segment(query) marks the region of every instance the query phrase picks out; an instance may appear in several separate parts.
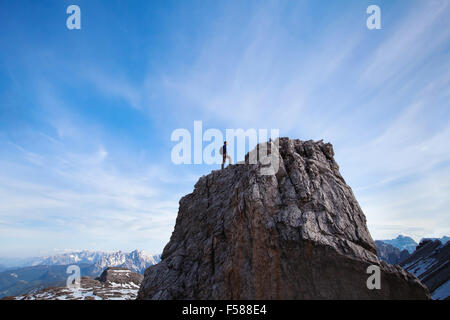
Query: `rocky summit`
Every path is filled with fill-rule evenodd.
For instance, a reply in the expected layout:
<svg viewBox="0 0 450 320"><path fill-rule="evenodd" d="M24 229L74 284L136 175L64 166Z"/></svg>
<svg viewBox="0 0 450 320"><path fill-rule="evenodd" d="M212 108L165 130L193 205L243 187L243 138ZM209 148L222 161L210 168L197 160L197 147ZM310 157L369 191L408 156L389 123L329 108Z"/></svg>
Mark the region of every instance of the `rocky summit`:
<svg viewBox="0 0 450 320"><path fill-rule="evenodd" d="M344 180L334 159L333 146L328 143L281 138L267 144L260 144L257 148L266 147L279 161L279 170L273 175L265 175L261 173L262 164L249 164L248 155L245 163L233 165L200 178L192 192L181 199L175 227L169 242L164 249L161 262L147 269L138 294L138 299L429 299L429 293L416 277L397 267L378 260L376 246L366 226L366 219L351 189ZM367 274L367 268L373 264L380 268L381 289L369 289L366 283L371 274ZM278 140L279 148L274 146Z"/></svg>

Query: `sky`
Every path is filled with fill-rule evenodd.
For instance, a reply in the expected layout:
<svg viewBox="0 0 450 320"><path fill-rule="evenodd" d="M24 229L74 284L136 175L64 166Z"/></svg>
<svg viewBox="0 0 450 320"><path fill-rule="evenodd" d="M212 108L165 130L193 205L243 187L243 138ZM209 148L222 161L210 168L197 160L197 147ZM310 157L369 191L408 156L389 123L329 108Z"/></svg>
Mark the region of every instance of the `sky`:
<svg viewBox="0 0 450 320"><path fill-rule="evenodd" d="M281 136L304 140L323 140L333 144L341 173L354 192L367 218L368 227L374 239L390 239L400 234L412 236L416 241L423 237L450 235L449 209L450 199L450 2L443 0L307 1L227 0L208 1L30 0L0 0L0 257L20 257L46 255L69 250L143 250L160 254L169 239L175 223L180 197L191 192L199 177L221 165L175 165L171 159L171 152L176 143L170 139L174 129L183 128L193 132L194 120L202 121L203 129L279 129ZM68 30L66 8L73 3L81 8L81 30ZM369 30L366 25L368 5L377 4L381 10L381 29Z"/></svg>

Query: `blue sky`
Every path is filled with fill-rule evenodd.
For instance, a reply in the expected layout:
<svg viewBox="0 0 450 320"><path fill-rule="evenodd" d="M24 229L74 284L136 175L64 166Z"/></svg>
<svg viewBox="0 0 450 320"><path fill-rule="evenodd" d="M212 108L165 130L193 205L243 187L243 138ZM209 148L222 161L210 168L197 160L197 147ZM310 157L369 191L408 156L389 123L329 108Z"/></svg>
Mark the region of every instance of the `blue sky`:
<svg viewBox="0 0 450 320"><path fill-rule="evenodd" d="M446 1L149 1L23 1L1 0L0 6L0 256L34 256L74 249L107 250L143 250L160 253L173 231L180 196L191 192L197 179L219 166L172 164L170 156L173 145L169 135L179 127L192 131L194 120L202 120L204 128L248 128L279 129L281 135L304 140L324 140L333 143L342 175L352 188L366 215L373 239L391 238L401 233L416 238L449 235L450 179L450 3ZM68 30L66 9L72 3L81 7L82 30ZM382 30L368 30L366 9L372 3L381 7Z"/></svg>

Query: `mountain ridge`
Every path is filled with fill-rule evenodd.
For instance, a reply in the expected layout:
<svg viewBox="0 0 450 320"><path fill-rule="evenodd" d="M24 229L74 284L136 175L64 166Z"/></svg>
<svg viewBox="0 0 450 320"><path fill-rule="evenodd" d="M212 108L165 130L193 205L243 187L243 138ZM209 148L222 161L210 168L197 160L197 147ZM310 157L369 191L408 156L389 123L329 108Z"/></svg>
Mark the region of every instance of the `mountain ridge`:
<svg viewBox="0 0 450 320"><path fill-rule="evenodd" d="M450 242L443 243L439 240L426 239L421 241L415 252L406 259L400 262L400 266L412 274L418 277L428 288L433 299L442 300L450 300Z"/></svg>
<svg viewBox="0 0 450 320"><path fill-rule="evenodd" d="M70 252L52 256L46 256L29 260L30 266L15 268L9 268L0 273L0 298L3 296L23 294L31 290L33 291L51 286L59 286L65 283L67 276L66 270L69 265L78 265L81 269L81 276L98 277L107 267L119 267L126 268L138 273L142 274L150 265L158 263L160 259L160 254L152 255L140 250L135 250L127 253L122 251L112 252L93 251L83 250L82 251Z"/></svg>
<svg viewBox="0 0 450 320"><path fill-rule="evenodd" d="M96 266L94 272L101 272L108 267L127 267L130 269L142 274L149 265L158 263L160 258L160 254L151 254L141 250L134 250L130 252L118 251L107 252L103 251L98 251L80 250L48 256L34 258L30 259L28 263L32 266L45 265L58 265L83 264L92 264Z"/></svg>
<svg viewBox="0 0 450 320"><path fill-rule="evenodd" d="M411 238L412 237L402 235L398 235L397 238L393 239L383 240L378 240L391 245L401 250L406 250L410 253L415 252L417 245L418 247L418 243Z"/></svg>

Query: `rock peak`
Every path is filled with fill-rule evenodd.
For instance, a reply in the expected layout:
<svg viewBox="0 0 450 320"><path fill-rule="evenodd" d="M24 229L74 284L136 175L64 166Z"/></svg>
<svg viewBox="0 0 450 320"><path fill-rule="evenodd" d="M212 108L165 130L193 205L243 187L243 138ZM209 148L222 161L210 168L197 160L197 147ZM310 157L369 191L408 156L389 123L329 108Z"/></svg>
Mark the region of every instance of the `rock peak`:
<svg viewBox="0 0 450 320"><path fill-rule="evenodd" d="M295 140L280 137L278 152L279 168L275 175L264 175L260 173L261 164L248 164L248 154L244 164L237 164L201 177L194 187L194 191L181 199L176 225L170 240L163 251L162 262L147 269L138 295L139 299L338 299L429 298L428 292L418 280L398 267L393 267L378 260L375 244L366 226L366 219L350 188L345 182L334 159L334 151L331 143ZM378 265L381 270L382 290L369 290L365 283L369 276L366 272L368 265Z"/></svg>

